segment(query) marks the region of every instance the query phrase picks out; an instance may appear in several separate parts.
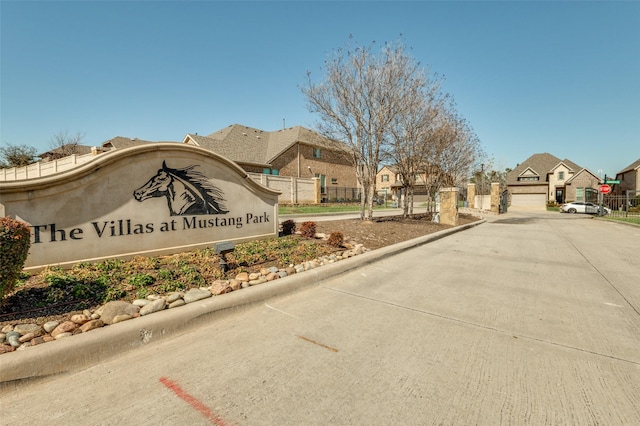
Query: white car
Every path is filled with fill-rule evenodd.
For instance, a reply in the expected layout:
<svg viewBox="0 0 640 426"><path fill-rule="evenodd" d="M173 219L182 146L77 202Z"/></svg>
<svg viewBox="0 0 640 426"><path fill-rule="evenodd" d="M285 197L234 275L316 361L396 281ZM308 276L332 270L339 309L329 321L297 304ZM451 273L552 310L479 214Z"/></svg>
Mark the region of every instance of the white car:
<svg viewBox="0 0 640 426"><path fill-rule="evenodd" d="M606 207L597 205L597 204L589 202L573 202L564 204L560 208L560 212L565 213L582 213L604 215L610 214L610 209Z"/></svg>

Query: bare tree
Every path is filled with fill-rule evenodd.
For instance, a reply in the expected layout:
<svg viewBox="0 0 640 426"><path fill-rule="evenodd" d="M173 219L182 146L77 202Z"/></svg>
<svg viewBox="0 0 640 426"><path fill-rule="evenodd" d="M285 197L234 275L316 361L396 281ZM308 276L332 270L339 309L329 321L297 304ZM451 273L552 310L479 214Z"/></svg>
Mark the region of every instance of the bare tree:
<svg viewBox="0 0 640 426"><path fill-rule="evenodd" d="M405 109L395 120L391 132L391 151L390 155L398 172L402 186L402 192L405 198L402 205L404 218L413 213L413 199L418 177L424 174L426 165L433 141L434 128L437 124L436 119L443 107L448 95L441 92L441 78L425 74L424 84L416 94L405 102Z"/></svg>
<svg viewBox="0 0 640 426"><path fill-rule="evenodd" d="M35 162L37 152L35 148L25 145L14 145L8 142L6 145L0 147L0 168L22 167L31 164Z"/></svg>
<svg viewBox="0 0 640 426"><path fill-rule="evenodd" d="M53 135L50 146L51 150L49 153L49 159L55 159L69 156L70 155L79 153L78 148L84 138L84 133L78 132L72 134L67 130L62 130Z"/></svg>
<svg viewBox="0 0 640 426"><path fill-rule="evenodd" d="M373 215L373 201L375 194L375 181L380 162L385 155L389 143L391 127L398 116L405 113L407 104L416 94L417 88L423 85L422 70L419 65L407 52L403 43L385 43L377 52L375 43L365 47L347 45L344 49L335 50L332 57L324 62L324 66L326 74L323 82L313 83L308 72L308 86L302 89L307 98L308 111L319 114L318 131L326 137L345 142L354 164L357 178L364 192L361 200L360 217L364 220L371 220Z"/></svg>
<svg viewBox="0 0 640 426"><path fill-rule="evenodd" d="M429 151L427 155L426 170L425 169L426 180L425 184L431 201L435 200L437 192L444 187L461 187L471 175L473 166L480 159L485 157L477 136L466 120L459 116L454 107L450 107L442 110L438 117L437 122L430 137L432 142L428 147ZM428 207L433 208L432 201Z"/></svg>

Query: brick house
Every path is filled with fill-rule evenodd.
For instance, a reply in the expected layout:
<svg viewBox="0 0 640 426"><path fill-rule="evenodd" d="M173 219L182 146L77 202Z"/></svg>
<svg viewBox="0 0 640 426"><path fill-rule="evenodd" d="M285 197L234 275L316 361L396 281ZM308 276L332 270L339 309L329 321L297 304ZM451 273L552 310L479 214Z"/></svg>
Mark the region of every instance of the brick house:
<svg viewBox="0 0 640 426"><path fill-rule="evenodd" d="M238 124L234 124L206 136L187 134L182 142L195 145L216 153L234 161L248 172L303 178L319 177L323 195L331 188L343 187L356 189L358 185L354 167L345 144L325 138L314 131L298 126L270 132Z"/></svg>
<svg viewBox="0 0 640 426"><path fill-rule="evenodd" d="M620 180L620 183L613 186L613 192L616 194L625 194L629 191L634 195L640 194L640 158L616 174L616 180Z"/></svg>
<svg viewBox="0 0 640 426"><path fill-rule="evenodd" d="M375 186L377 195L382 196L386 195L389 199L394 195L398 196L403 185L401 177L396 166L392 165L384 165L378 172L376 176L376 182ZM426 173L423 172L416 175L414 190L414 198L420 200L425 199L426 193Z"/></svg>
<svg viewBox="0 0 640 426"><path fill-rule="evenodd" d="M548 202L563 203L569 201L593 201L594 196L597 196L597 189L600 182L600 178L588 170L567 159L562 160L548 153L542 153L533 155L507 174L507 184L512 208L540 210L545 209Z"/></svg>

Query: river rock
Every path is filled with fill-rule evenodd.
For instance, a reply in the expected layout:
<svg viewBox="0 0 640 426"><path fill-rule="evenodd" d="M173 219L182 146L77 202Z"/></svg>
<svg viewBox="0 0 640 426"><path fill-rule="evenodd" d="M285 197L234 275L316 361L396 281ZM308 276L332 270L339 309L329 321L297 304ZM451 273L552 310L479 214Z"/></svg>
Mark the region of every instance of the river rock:
<svg viewBox="0 0 640 426"><path fill-rule="evenodd" d="M118 322L123 322L129 320L133 318L131 315L125 314L120 314L122 315L118 315L113 318L113 324L120 323Z"/></svg>
<svg viewBox="0 0 640 426"><path fill-rule="evenodd" d="M45 343L45 339L42 337L36 337L32 339L30 343L32 347L33 346L40 344Z"/></svg>
<svg viewBox="0 0 640 426"><path fill-rule="evenodd" d="M72 334L72 333L78 326L74 322L70 321L66 321L57 326L51 333L51 336L58 340L58 334L67 333Z"/></svg>
<svg viewBox="0 0 640 426"><path fill-rule="evenodd" d="M15 326L13 331L15 331L21 334L21 335L25 335L30 333L34 333L34 337L42 334L42 327L36 324L19 324Z"/></svg>
<svg viewBox="0 0 640 426"><path fill-rule="evenodd" d="M249 279L249 281L257 280L262 275L259 273L250 273L248 277Z"/></svg>
<svg viewBox="0 0 640 426"><path fill-rule="evenodd" d="M168 307L169 309L174 308L185 305L187 303L183 300L185 299L179 298L181 299L178 299L169 304Z"/></svg>
<svg viewBox="0 0 640 426"><path fill-rule="evenodd" d="M6 334L4 333L0 333L0 344L4 343L6 339Z"/></svg>
<svg viewBox="0 0 640 426"><path fill-rule="evenodd" d="M287 275L293 275L297 272L296 271L295 267L291 266L290 266L286 268L285 269L285 273L286 271Z"/></svg>
<svg viewBox="0 0 640 426"><path fill-rule="evenodd" d="M100 319L95 319L87 322L81 326L80 325L80 330L83 332L87 332L97 328L100 328L104 326L104 322Z"/></svg>
<svg viewBox="0 0 640 426"><path fill-rule="evenodd" d="M280 278L277 273L273 272L271 272L265 277L266 281L272 281L276 279Z"/></svg>
<svg viewBox="0 0 640 426"><path fill-rule="evenodd" d="M8 352L12 352L16 349L13 346L5 344L0 344L0 354L3 354Z"/></svg>
<svg viewBox="0 0 640 426"><path fill-rule="evenodd" d="M73 335L73 333L69 332L58 333L54 338L55 340L59 340L63 338L68 337Z"/></svg>
<svg viewBox="0 0 640 426"><path fill-rule="evenodd" d="M12 325L8 324L10 325L6 325L2 328L1 332L6 333L13 331L13 325Z"/></svg>
<svg viewBox="0 0 640 426"><path fill-rule="evenodd" d="M231 279L233 280L229 280L229 285L230 287L233 291L238 290L241 288L242 288L242 281L240 281L235 279Z"/></svg>
<svg viewBox="0 0 640 426"><path fill-rule="evenodd" d="M34 333L28 333L23 335L19 338L19 342L22 343L28 342L35 338L36 337Z"/></svg>
<svg viewBox="0 0 640 426"><path fill-rule="evenodd" d="M240 282L245 282L249 281L249 274L246 272L242 272L238 274L237 274L235 278L237 280L242 281Z"/></svg>
<svg viewBox="0 0 640 426"><path fill-rule="evenodd" d="M59 322L55 321L49 321L44 324L43 327L46 333L49 333L55 329L59 324Z"/></svg>
<svg viewBox="0 0 640 426"><path fill-rule="evenodd" d="M6 339L9 344L13 347L15 348L20 346L22 344L19 340L21 336L19 332L10 331L6 333Z"/></svg>
<svg viewBox="0 0 640 426"><path fill-rule="evenodd" d="M150 300L146 299L137 299L133 301L132 304L139 307L142 307L150 303Z"/></svg>
<svg viewBox="0 0 640 426"><path fill-rule="evenodd" d="M142 316L146 315L163 310L165 308L166 302L164 299L160 298L161 299L154 300L149 303L140 309L139 313Z"/></svg>
<svg viewBox="0 0 640 426"><path fill-rule="evenodd" d="M194 289L190 289L184 294L184 299L187 304L190 303L194 302L198 300L204 299L212 296L212 293L210 291L201 289L193 288Z"/></svg>
<svg viewBox="0 0 640 426"><path fill-rule="evenodd" d="M182 298L184 294L180 292L176 292L176 293L169 294L166 298L166 302L167 304L171 304L176 301Z"/></svg>
<svg viewBox="0 0 640 426"><path fill-rule="evenodd" d="M140 309L139 307L127 302L121 301L110 301L96 310L96 313L100 314L100 319L107 325L113 324L113 318L119 315L132 315L138 312Z"/></svg>
<svg viewBox="0 0 640 426"><path fill-rule="evenodd" d="M228 281L224 280L217 280L212 283L212 284L209 290L213 295L218 295L227 293L232 291L232 288L230 286Z"/></svg>
<svg viewBox="0 0 640 426"><path fill-rule="evenodd" d="M258 285L267 282L266 278L261 276L257 279L249 281L249 284L252 286Z"/></svg>
<svg viewBox="0 0 640 426"><path fill-rule="evenodd" d="M71 316L71 321L79 325L81 325L89 321L90 319L90 317L84 314L76 314Z"/></svg>

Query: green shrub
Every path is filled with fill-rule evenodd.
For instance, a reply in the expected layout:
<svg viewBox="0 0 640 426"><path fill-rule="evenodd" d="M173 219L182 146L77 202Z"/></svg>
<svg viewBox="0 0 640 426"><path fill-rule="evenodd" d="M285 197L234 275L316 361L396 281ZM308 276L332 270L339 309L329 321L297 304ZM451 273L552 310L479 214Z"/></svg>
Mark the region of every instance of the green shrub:
<svg viewBox="0 0 640 426"><path fill-rule="evenodd" d="M344 236L342 232L332 232L329 237L327 241L328 244L335 247L342 247L344 242Z"/></svg>
<svg viewBox="0 0 640 426"><path fill-rule="evenodd" d="M296 225L295 221L291 220L287 220L282 223L282 235L285 236L291 235L295 233L296 231Z"/></svg>
<svg viewBox="0 0 640 426"><path fill-rule="evenodd" d="M155 278L148 274L140 273L130 277L128 280L130 284L137 288L143 288L151 285L155 283Z"/></svg>
<svg viewBox="0 0 640 426"><path fill-rule="evenodd" d="M20 275L28 254L30 243L30 227L23 222L6 217L0 217L0 300L5 296L13 291Z"/></svg>
<svg viewBox="0 0 640 426"><path fill-rule="evenodd" d="M305 222L304 221L301 225L300 232L303 237L308 238L315 238L316 230L317 226L315 222L309 221Z"/></svg>

